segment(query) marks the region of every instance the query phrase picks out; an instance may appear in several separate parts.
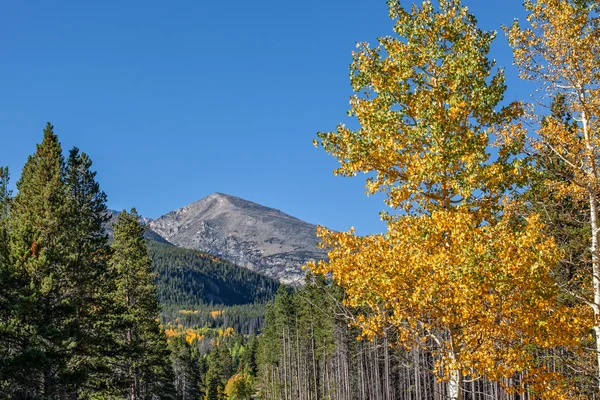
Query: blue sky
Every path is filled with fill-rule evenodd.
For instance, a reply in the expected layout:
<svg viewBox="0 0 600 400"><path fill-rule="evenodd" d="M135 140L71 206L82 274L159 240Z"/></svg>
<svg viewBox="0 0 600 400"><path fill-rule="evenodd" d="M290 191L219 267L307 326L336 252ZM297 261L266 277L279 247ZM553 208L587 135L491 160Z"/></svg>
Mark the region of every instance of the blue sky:
<svg viewBox="0 0 600 400"><path fill-rule="evenodd" d="M360 235L384 230L377 213L385 208L381 196L365 197L362 177L344 178L331 175L337 161L311 144L318 131L332 131L339 122L350 122L346 114L350 92L348 67L356 42L376 42L377 37L393 33L385 0L221 1L78 1L5 1L0 17L0 165L9 165L15 182L28 155L33 152L47 120L53 123L65 150L76 145L91 156L102 188L108 195L110 208L121 209L135 206L146 217L156 217L215 192L227 193L279 209L304 220L342 231L354 225ZM465 0L484 29L497 29L523 15L522 0ZM508 87L507 101L528 97L516 73L505 37L500 32L490 55L507 69Z"/></svg>

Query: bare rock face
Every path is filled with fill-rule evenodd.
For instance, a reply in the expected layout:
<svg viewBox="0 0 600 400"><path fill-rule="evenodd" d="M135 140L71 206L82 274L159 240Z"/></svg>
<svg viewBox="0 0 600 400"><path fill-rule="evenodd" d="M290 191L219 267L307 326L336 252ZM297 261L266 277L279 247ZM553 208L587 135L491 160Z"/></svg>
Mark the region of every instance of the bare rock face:
<svg viewBox="0 0 600 400"><path fill-rule="evenodd" d="M305 273L301 268L307 261L326 259L326 251L317 247L316 226L305 222L277 210L225 194L215 193L199 201L148 222L149 228L174 245L186 248L204 251L224 258L238 265L264 274L277 279L284 283L302 283Z"/></svg>

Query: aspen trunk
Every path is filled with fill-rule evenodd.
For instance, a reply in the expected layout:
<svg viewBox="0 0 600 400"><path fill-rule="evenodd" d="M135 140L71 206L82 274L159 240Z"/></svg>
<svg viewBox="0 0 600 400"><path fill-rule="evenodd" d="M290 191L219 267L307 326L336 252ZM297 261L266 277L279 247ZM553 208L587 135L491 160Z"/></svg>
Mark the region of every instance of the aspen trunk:
<svg viewBox="0 0 600 400"><path fill-rule="evenodd" d="M286 345L286 340L285 329L282 330L283 346L283 369L284 391L284 399L287 400L288 398L288 370L286 367L287 362Z"/></svg>
<svg viewBox="0 0 600 400"><path fill-rule="evenodd" d="M450 374L450 379L447 385L447 395L450 400L463 400L462 391L462 375L461 371L457 370L452 370Z"/></svg>
<svg viewBox="0 0 600 400"><path fill-rule="evenodd" d="M600 260L598 256L599 233L598 228L598 216L597 203L594 195L590 193L590 211L592 235L591 245L593 274L593 288L594 294L593 309L596 322L600 317ZM600 389L600 326L596 323L593 328L595 333L598 372L597 373L598 385Z"/></svg>
<svg viewBox="0 0 600 400"><path fill-rule="evenodd" d="M599 236L600 232L598 228L598 204L595 189L598 182L598 178L594 145L590 131L588 117L584 108L581 115L584 138L586 145L587 155L589 163L588 180L588 190L590 207L591 241L591 245L590 249L592 256L593 302L592 306L594 313L595 321L599 321L600 315L600 259L598 255ZM597 384L600 390L600 325L596 322L593 328L595 333L597 360ZM584 107L586 103L585 91L579 92L579 100Z"/></svg>

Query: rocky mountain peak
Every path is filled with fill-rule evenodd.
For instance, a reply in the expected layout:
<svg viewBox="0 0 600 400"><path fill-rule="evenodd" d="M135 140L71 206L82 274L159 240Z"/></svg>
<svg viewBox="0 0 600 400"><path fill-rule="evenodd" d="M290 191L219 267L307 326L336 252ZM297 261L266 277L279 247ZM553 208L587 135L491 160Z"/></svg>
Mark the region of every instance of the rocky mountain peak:
<svg viewBox="0 0 600 400"><path fill-rule="evenodd" d="M305 222L275 209L233 196L220 193L214 193L196 202L171 212L148 223L150 228L171 243L181 247L205 251L225 258L241 266L258 271L287 283L302 281L304 274L300 267L308 261L326 258L326 251L317 248L316 226Z"/></svg>

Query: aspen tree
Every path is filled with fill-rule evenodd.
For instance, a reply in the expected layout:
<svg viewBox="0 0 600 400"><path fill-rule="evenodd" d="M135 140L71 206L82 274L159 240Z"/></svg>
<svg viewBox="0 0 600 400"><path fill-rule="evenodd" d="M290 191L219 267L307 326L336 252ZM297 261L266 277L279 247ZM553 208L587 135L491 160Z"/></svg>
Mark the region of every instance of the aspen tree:
<svg viewBox="0 0 600 400"><path fill-rule="evenodd" d="M597 362L600 366L600 257L599 253L600 239L600 224L598 220L600 193L599 157L600 153L599 117L600 113L600 2L585 0L527 0L524 4L529 14L527 18L528 26L524 26L518 21L505 30L514 53L515 62L523 79L537 82L540 86L535 98L536 106L531 115L533 122L539 124L536 134L532 141L534 148L539 152L551 152L560 162L560 170L551 171L559 178L546 181L559 196L568 197L577 202L587 201L588 207L590 232L588 244L591 258L588 293L573 293L593 310L594 318L588 322L595 332ZM567 125L558 117L551 115L550 100L560 98L564 109L570 116L574 123ZM600 370L598 370L598 385L600 385Z"/></svg>
<svg viewBox="0 0 600 400"><path fill-rule="evenodd" d="M542 227L535 215L515 223L509 207L503 207L509 191L525 183L526 173L517 154L521 149L525 129L515 120L523 113L519 103L500 107L505 91L504 74L487 55L496 33L479 30L475 17L457 0L440 0L437 7L430 0L406 10L398 1L389 1L396 36L381 37L378 48L362 43L353 57L351 80L356 95L351 98L350 115L356 117L360 126L356 131L340 124L335 132L319 133L320 145L342 164L334 173L351 177L360 172L372 174L365 185L368 193L385 192L387 204L399 213L383 215L388 228L386 233L361 237L352 232L334 232L320 227L318 233L329 251L329 261L308 265L315 273L328 273L347 291L346 303L353 307L366 307L373 311L358 320L365 337L376 338L390 325L399 332L398 344L407 348L423 348L433 352L438 360L435 368L440 380L447 382L447 397L454 400L463 399L463 377L503 381L522 371L528 371L513 391L529 390L544 398L573 398L558 376L535 365L530 347L576 346L577 319L567 316L557 301L557 290L548 272L560 257L555 244L541 233ZM492 158L490 146L495 138L498 145Z"/></svg>

